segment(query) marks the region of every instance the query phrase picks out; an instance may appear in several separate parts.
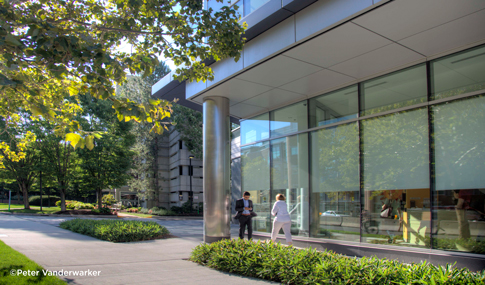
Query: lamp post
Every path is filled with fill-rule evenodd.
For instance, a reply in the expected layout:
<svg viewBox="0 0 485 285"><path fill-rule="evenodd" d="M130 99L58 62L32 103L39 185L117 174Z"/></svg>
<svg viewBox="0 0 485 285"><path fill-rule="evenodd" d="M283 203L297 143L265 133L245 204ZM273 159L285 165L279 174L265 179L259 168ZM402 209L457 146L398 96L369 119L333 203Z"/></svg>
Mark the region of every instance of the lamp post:
<svg viewBox="0 0 485 285"><path fill-rule="evenodd" d="M190 155L189 158L189 168L190 184L190 188L189 195L190 207L192 211L193 205L193 198L192 183L193 169L191 164L192 160L194 157L194 155Z"/></svg>
<svg viewBox="0 0 485 285"><path fill-rule="evenodd" d="M39 182L40 186L40 209L41 213L43 211L42 194L42 169L40 172L40 184ZM42 164L42 156L40 159L40 163Z"/></svg>

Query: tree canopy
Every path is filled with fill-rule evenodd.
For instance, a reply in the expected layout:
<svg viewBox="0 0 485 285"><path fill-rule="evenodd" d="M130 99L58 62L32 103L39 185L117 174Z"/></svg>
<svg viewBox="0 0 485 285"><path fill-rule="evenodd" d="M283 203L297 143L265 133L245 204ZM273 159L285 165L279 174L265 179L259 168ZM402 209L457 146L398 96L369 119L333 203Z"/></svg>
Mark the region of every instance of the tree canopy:
<svg viewBox="0 0 485 285"><path fill-rule="evenodd" d="M217 12L202 9L202 0L169 1L165 0L92 0L75 1L53 0L0 0L0 114L9 122L15 123L19 120L17 113L23 108L32 112L34 118L42 117L55 123L60 131L75 146L92 148L97 133L85 130L74 118L81 110L78 94L88 94L98 99L111 101L119 120L145 121L153 124L151 131L162 133L165 126L160 122L171 114L171 103L161 100L151 100L147 103L140 103L124 98L115 98L115 86L125 83L127 74L150 75L159 62L159 56L172 59L178 68L173 72L175 79L194 81L213 79L212 71L202 62L207 59L219 60L229 57L239 59L244 40L242 36L245 27L238 22L235 7L224 7ZM133 47L130 53L117 49L121 44L128 44ZM27 136L23 144L32 141L33 136ZM9 145L2 141L0 148L7 149ZM73 96L75 100L66 100L66 96Z"/></svg>

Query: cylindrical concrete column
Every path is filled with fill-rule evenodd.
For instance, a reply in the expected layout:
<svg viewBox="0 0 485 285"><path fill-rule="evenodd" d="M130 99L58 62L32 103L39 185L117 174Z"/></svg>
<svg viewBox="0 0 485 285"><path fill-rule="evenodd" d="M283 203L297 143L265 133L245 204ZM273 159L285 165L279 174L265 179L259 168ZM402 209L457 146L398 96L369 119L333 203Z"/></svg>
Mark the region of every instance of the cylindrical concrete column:
<svg viewBox="0 0 485 285"><path fill-rule="evenodd" d="M230 187L230 128L229 105L229 99L224 97L208 97L204 99L203 108L203 186L204 208L204 242L209 243L224 239L230 239L231 202Z"/></svg>

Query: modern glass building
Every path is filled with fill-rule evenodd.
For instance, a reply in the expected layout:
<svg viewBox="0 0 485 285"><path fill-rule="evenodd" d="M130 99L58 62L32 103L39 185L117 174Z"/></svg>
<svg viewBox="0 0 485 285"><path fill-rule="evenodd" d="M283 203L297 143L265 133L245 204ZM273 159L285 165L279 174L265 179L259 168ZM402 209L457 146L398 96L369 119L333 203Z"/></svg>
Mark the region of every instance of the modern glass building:
<svg viewBox="0 0 485 285"><path fill-rule="evenodd" d="M215 110L227 110L227 116L240 120L240 157L232 161L240 164L240 191L250 191L257 217L252 220L257 235L268 236L272 227L271 209L277 193L285 193L292 220L292 234L298 244L330 249L350 255L395 258L407 262L426 260L437 264L452 263L478 270L485 266L485 2L472 0L459 1L437 0L424 1L398 0L392 1L352 0L302 1L239 1L242 20L249 24L248 39L241 61L228 60L212 63L216 80L207 83L174 82L168 77L154 87L153 94L168 99L176 88L183 89L186 101L204 106L205 135L231 140L214 128ZM214 212L223 213L230 197L224 173L216 175L215 171L204 174L204 199L223 205ZM226 238L223 225L231 215L206 215L206 236L210 236L212 219L220 219L218 238ZM227 150L223 148L208 150L203 168L228 169L230 164L214 163L212 157Z"/></svg>

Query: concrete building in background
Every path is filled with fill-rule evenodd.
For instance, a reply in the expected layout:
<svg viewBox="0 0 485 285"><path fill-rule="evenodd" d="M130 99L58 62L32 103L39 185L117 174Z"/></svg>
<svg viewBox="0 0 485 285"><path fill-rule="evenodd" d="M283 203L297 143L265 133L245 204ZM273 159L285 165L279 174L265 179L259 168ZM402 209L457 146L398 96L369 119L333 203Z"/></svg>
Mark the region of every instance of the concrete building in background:
<svg viewBox="0 0 485 285"><path fill-rule="evenodd" d="M250 191L257 215L253 220L254 235L268 236L272 226L271 208L277 193L285 193L292 218L292 230L296 244L330 249L353 256L379 256L409 262L428 261L435 264L455 263L477 271L485 268L485 179L485 0L241 0L235 1L243 22L248 23L247 40L240 60L227 59L217 62L207 62L214 72L214 80L209 82L177 82L169 74L152 87L152 95L165 99L179 98L181 104L204 111L204 240L208 242L229 238L229 226L234 199L230 190ZM240 120L240 156L231 154L230 120ZM229 2L205 1L205 6L216 10Z"/></svg>
<svg viewBox="0 0 485 285"><path fill-rule="evenodd" d="M181 206L189 200L190 186L190 181L189 168L192 163L193 171L192 181L193 201L194 205L198 205L202 200L202 159L193 158L191 163L189 158L192 154L187 148L184 142L181 140L180 133L172 128L167 134L158 137L157 155L156 160L158 175L156 184L159 190L157 198L151 199L141 199L137 197L137 192L131 191L127 185L119 188L103 190L103 194L111 194L126 207L130 203L133 205L138 205L149 209L153 207L162 207L169 209L173 206Z"/></svg>

